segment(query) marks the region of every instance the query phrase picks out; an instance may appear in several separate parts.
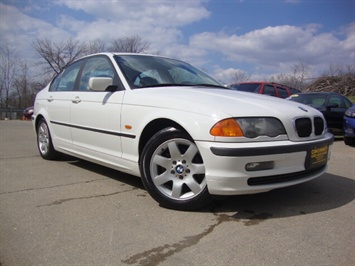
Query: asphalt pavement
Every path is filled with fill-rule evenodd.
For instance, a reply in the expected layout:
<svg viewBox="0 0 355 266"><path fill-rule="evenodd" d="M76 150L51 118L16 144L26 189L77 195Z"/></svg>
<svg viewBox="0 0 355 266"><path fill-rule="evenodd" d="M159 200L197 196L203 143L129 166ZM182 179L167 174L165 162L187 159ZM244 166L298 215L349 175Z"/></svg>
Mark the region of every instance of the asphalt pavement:
<svg viewBox="0 0 355 266"><path fill-rule="evenodd" d="M327 174L310 182L261 194L227 197L207 209L196 212L175 211L160 207L145 191L139 178L68 156L62 156L58 161L47 161L42 159L37 151L35 134L30 121L0 121L0 266L46 265L213 265L355 265L355 227L354 210L355 148L344 145L343 140L337 140L331 149L332 155Z"/></svg>

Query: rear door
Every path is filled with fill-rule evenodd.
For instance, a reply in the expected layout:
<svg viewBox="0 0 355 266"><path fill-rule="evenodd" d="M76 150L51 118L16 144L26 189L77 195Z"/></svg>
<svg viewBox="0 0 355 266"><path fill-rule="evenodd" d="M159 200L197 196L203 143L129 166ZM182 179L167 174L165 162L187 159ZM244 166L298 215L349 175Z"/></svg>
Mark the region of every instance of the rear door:
<svg viewBox="0 0 355 266"><path fill-rule="evenodd" d="M70 111L72 100L74 93L74 85L81 67L84 61L80 59L80 61L74 63L67 68L59 75L54 79L50 86L47 97L47 112L49 121L48 121L51 131L52 136L58 148L69 148L72 141L71 136L71 130L70 126L71 122L70 115Z"/></svg>

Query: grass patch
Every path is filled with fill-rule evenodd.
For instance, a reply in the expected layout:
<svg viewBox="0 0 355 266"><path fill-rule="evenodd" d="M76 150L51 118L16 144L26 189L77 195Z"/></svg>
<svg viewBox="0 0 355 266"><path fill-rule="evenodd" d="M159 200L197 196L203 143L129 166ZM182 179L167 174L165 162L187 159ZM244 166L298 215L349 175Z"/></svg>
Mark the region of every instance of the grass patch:
<svg viewBox="0 0 355 266"><path fill-rule="evenodd" d="M347 97L354 105L355 103L355 96L349 96Z"/></svg>

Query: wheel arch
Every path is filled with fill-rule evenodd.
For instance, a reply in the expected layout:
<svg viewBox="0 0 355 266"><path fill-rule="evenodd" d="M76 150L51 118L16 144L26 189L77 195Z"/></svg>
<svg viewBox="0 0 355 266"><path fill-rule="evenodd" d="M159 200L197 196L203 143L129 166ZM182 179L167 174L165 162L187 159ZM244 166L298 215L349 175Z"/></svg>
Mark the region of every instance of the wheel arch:
<svg viewBox="0 0 355 266"><path fill-rule="evenodd" d="M141 157L142 152L146 144L152 136L162 129L172 127L181 130L185 132L191 137L187 130L183 128L180 124L172 120L164 118L160 118L152 121L145 126L140 137L139 144L139 157Z"/></svg>
<svg viewBox="0 0 355 266"><path fill-rule="evenodd" d="M43 116L44 115L38 114L35 119L35 130L37 134L38 129L38 125L42 118L43 119L46 121L45 117Z"/></svg>

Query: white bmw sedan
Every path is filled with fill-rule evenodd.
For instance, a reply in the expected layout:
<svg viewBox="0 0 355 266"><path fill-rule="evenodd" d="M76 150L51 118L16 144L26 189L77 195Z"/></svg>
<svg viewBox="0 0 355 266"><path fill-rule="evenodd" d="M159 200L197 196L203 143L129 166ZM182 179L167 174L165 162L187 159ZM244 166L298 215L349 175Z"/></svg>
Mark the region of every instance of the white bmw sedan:
<svg viewBox="0 0 355 266"><path fill-rule="evenodd" d="M183 210L196 210L209 204L215 195L233 195L263 192L308 181L322 175L326 170L334 137L327 130L326 123L322 114L313 108L301 104L267 96L240 92L228 89L202 71L182 61L159 56L136 54L121 54L106 53L87 56L70 64L45 88L36 95L33 120L40 155L45 159L54 159L58 153L65 153L140 177L146 189L154 199L164 207Z"/></svg>

